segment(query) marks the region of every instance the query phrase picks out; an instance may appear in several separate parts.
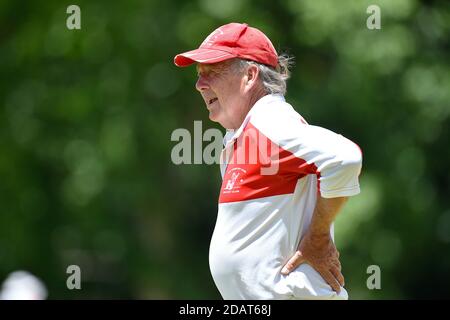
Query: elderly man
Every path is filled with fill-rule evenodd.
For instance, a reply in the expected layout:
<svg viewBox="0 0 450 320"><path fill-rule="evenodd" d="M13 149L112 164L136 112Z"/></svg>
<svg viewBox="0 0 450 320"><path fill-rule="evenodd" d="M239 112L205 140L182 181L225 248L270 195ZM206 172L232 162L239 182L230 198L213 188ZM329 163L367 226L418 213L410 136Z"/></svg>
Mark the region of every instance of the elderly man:
<svg viewBox="0 0 450 320"><path fill-rule="evenodd" d="M221 156L221 169L223 181L220 193L218 215L210 246L210 269L216 285L224 299L347 299L338 252L333 241L333 221L348 197L360 193L358 178L361 169L362 155L358 146L341 135L320 127L310 125L285 101L286 83L289 76L287 57L278 55L271 42L262 32L245 24L231 23L218 28L206 38L199 48L177 55L174 60L175 64L182 67L197 63L198 79L196 87L203 97L211 120L220 123L227 131L224 140L225 147ZM276 169L264 172L269 166Z"/></svg>

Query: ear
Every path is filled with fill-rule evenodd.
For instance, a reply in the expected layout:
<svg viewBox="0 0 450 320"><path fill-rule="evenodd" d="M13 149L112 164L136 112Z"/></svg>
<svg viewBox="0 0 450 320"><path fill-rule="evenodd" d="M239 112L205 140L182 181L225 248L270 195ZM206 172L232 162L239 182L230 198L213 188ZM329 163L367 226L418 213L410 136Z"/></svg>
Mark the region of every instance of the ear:
<svg viewBox="0 0 450 320"><path fill-rule="evenodd" d="M249 65L243 78L244 82L244 91L247 92L249 91L256 86L259 80L259 68L255 65Z"/></svg>

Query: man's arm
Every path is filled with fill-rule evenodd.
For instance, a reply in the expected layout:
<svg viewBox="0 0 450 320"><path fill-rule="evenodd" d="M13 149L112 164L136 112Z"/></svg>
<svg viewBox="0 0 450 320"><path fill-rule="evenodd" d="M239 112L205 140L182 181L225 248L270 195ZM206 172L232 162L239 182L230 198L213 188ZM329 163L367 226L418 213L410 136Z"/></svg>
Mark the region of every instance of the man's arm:
<svg viewBox="0 0 450 320"><path fill-rule="evenodd" d="M338 293L340 292L340 286L344 286L344 279L341 273L341 266L339 260L339 253L334 244L330 234L330 230L332 223L348 198L347 197L329 198L324 198L318 195L315 208L310 225L305 235L301 240L296 252L282 269L281 273L287 275L301 264L306 262L316 270L333 289Z"/></svg>

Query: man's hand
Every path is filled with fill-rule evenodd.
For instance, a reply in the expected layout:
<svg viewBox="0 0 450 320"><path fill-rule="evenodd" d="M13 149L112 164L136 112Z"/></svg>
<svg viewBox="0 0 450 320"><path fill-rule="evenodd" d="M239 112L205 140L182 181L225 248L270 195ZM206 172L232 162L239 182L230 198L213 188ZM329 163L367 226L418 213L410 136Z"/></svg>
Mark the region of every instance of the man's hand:
<svg viewBox="0 0 450 320"><path fill-rule="evenodd" d="M303 238L296 252L282 269L281 273L287 275L301 264L306 262L317 271L332 288L335 292L340 293L340 286L344 286L344 278L341 272L341 265L339 259L339 254L331 238L330 234L316 235L309 233L307 233Z"/></svg>
<svg viewBox="0 0 450 320"><path fill-rule="evenodd" d="M286 275L303 263L307 263L316 270L331 287L338 293L340 293L340 286L344 286L344 279L341 273L341 265L339 259L339 254L332 240L330 233L330 228L334 219L346 201L347 197L329 198L324 198L320 196L317 199L316 205L309 228L300 243L296 252L282 269L281 273Z"/></svg>

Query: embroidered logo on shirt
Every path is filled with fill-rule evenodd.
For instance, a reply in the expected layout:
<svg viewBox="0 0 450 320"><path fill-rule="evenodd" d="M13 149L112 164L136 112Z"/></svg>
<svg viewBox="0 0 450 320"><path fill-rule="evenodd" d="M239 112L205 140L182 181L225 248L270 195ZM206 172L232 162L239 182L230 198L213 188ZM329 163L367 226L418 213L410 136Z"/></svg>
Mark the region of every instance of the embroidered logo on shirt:
<svg viewBox="0 0 450 320"><path fill-rule="evenodd" d="M242 175L246 173L246 170L239 168L233 168L230 172L231 176L227 181L225 185L223 193L238 192L240 187L239 184L243 182ZM237 186L236 182L239 182Z"/></svg>

